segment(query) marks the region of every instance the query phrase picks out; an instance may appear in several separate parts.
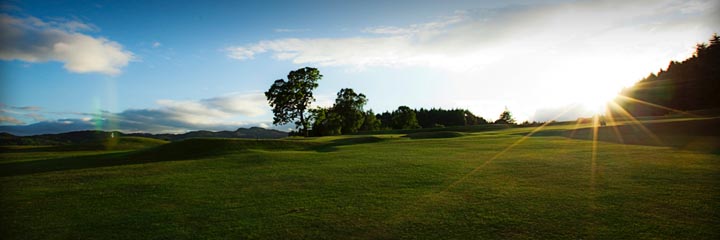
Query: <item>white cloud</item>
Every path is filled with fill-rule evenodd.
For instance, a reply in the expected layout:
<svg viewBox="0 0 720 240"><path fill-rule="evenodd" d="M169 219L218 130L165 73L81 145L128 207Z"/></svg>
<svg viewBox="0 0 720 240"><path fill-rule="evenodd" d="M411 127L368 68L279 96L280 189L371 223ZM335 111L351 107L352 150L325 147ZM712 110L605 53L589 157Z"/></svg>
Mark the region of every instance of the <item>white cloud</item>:
<svg viewBox="0 0 720 240"><path fill-rule="evenodd" d="M701 35L706 39L718 26L711 16L718 4L712 1L590 1L528 7L478 10L463 12L431 22L411 25L405 27L389 26L369 27L362 31L373 35L339 38L287 38L261 41L256 43L226 48L228 57L240 60L253 59L257 54L270 53L278 60L289 60L296 64L312 64L322 66L342 66L354 68L377 66L393 67L424 66L463 71L480 69L484 66L506 59L549 56L555 53L560 54L607 55L631 53L666 52L668 47L676 48L696 39Z"/></svg>
<svg viewBox="0 0 720 240"><path fill-rule="evenodd" d="M156 41L152 43L152 47L155 48L157 48L163 45L159 42L157 41Z"/></svg>
<svg viewBox="0 0 720 240"><path fill-rule="evenodd" d="M263 93L234 93L223 96L198 100L158 100L156 103L162 107L158 109L147 109L162 114L163 121L168 120L174 121L178 123L196 125L206 125L229 124L239 123L231 120L238 116L251 117L255 117L266 113L269 108Z"/></svg>
<svg viewBox="0 0 720 240"><path fill-rule="evenodd" d="M225 112L244 115L244 116L255 117L264 114L268 108L268 104L265 96L263 93L257 92L258 93L239 94L237 93L224 96L201 100L203 101L200 102L206 106L218 109Z"/></svg>
<svg viewBox="0 0 720 240"><path fill-rule="evenodd" d="M230 47L225 49L228 53L228 57L240 60L252 59L254 57L255 53L261 53L267 51L264 49L257 48L253 49L246 47Z"/></svg>
<svg viewBox="0 0 720 240"><path fill-rule="evenodd" d="M193 124L210 124L220 122L220 119L230 118L231 114L222 111L218 109L210 108L198 102L194 101L160 100L156 102L163 108L156 110L167 113L167 117L171 120Z"/></svg>
<svg viewBox="0 0 720 240"><path fill-rule="evenodd" d="M94 37L76 32L81 31L97 30L95 26L77 21L51 21L47 22L34 17L19 18L4 14L0 14L0 31L4 34L0 35L0 60L20 60L28 62L36 62L59 61L64 63L64 68L71 72L82 73L89 73L94 72L112 75L119 74L121 68L127 65L134 57L133 53L126 50L118 43L101 37Z"/></svg>

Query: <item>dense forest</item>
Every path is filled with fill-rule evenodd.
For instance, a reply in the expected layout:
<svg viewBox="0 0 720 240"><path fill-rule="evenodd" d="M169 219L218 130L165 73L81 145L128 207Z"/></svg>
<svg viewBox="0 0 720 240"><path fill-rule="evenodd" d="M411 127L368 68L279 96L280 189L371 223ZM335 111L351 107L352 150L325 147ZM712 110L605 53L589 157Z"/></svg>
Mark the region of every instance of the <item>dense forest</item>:
<svg viewBox="0 0 720 240"><path fill-rule="evenodd" d="M696 114L704 112L715 113L720 110L720 38L715 33L708 43L697 44L695 53L689 58L681 62L671 61L666 69L651 74L637 83L632 87L623 90L615 101L619 105L635 116L659 116L684 112L692 112Z"/></svg>
<svg viewBox="0 0 720 240"><path fill-rule="evenodd" d="M488 122L481 117L476 116L468 110L464 109L447 109L438 108L426 109L422 108L418 109L412 109L406 106L401 106L396 110L391 112L387 111L376 115L376 118L380 120L380 129L402 129L425 128L429 128L451 126L461 126L487 124Z"/></svg>

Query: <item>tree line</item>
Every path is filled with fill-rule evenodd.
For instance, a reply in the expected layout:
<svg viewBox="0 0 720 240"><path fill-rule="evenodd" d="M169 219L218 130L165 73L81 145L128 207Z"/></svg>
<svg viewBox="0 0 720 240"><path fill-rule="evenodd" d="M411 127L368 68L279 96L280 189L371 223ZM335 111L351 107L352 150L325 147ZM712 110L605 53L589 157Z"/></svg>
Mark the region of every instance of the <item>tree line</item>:
<svg viewBox="0 0 720 240"><path fill-rule="evenodd" d="M330 107L317 107L309 110L309 106L315 99L312 92L318 85L318 81L323 77L317 68L306 67L291 72L287 75L287 80L281 79L276 80L265 94L270 105L273 109L273 124L280 125L295 123L297 131L291 134L303 136L320 136L350 134L362 131L369 131L395 129L405 129L432 128L450 126L461 126L489 124L484 118L477 116L465 109L444 109L440 108L424 109L412 109L407 106L401 106L394 110L376 114L371 110L363 110L369 99L364 94L355 92L352 88L343 88L337 94L334 104ZM509 110L506 109L494 123L509 124L516 124Z"/></svg>
<svg viewBox="0 0 720 240"><path fill-rule="evenodd" d="M637 83L631 88L623 89L619 98L614 101L634 116L654 116L670 114L675 110L688 111L713 109L720 110L720 66L720 37L715 33L707 43L700 43L696 45L695 53L689 58L681 62L671 61L667 68L651 74ZM640 100L634 101L624 97ZM652 106L653 104L666 107Z"/></svg>

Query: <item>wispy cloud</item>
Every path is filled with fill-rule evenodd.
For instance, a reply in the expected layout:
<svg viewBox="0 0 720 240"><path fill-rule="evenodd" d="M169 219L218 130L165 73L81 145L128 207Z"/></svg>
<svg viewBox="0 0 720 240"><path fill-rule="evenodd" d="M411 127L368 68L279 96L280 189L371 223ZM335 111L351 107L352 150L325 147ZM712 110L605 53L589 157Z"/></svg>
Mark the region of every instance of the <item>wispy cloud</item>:
<svg viewBox="0 0 720 240"><path fill-rule="evenodd" d="M0 124L5 123L14 124L12 125L17 125L24 124L24 122L17 119L11 116L6 116L0 115Z"/></svg>
<svg viewBox="0 0 720 240"><path fill-rule="evenodd" d="M454 15L443 17L436 21L418 24L413 24L407 27L385 26L369 27L364 29L363 32L375 34L402 35L419 34L436 33L446 28L451 25L459 23L466 19L466 11L457 11Z"/></svg>
<svg viewBox="0 0 720 240"><path fill-rule="evenodd" d="M37 113L42 109L36 106L13 106L0 103L0 124L14 124L12 125L26 124L21 118L39 119L43 119L42 115Z"/></svg>
<svg viewBox="0 0 720 240"><path fill-rule="evenodd" d="M667 52L666 48L686 44L688 39L695 39L698 31L710 32L717 30L718 24L713 22L718 6L717 1L581 1L561 4L541 4L531 7L518 6L499 9L467 10L435 21L404 26L379 26L365 28L363 32L370 35L359 35L355 37L333 38L288 38L269 40L227 48L227 56L239 60L250 60L259 54L270 53L275 59L290 61L296 64L310 64L322 66L342 66L354 68L377 66L393 67L424 66L463 71L479 68L506 59L531 57L540 59L546 56L576 54L598 54L611 55L621 53Z"/></svg>
<svg viewBox="0 0 720 240"><path fill-rule="evenodd" d="M299 64L311 63L323 66L349 66L361 68L371 66L388 66L431 65L435 62L442 62L437 58L442 58L442 54L435 53L417 54L423 50L420 41L426 41L425 37L443 32L445 27L462 21L465 13L458 11L456 15L441 18L437 21L419 24L415 24L405 27L382 26L365 28L363 32L383 36L343 38L304 39L292 38L262 41L257 43L241 46L233 46L226 48L229 57L240 60L252 59L258 54L272 52L274 57L279 60L290 60L294 63Z"/></svg>
<svg viewBox="0 0 720 240"><path fill-rule="evenodd" d="M0 31L4 34L0 35L0 60L20 60L28 62L36 62L59 61L64 63L64 68L71 72L82 73L99 73L111 75L119 74L122 67L126 66L134 57L133 53L124 49L120 44L102 37L95 37L84 34L78 31L92 31L99 30L96 26L75 20L66 20L60 19L49 21L45 21L31 16L22 18L0 13Z"/></svg>
<svg viewBox="0 0 720 240"><path fill-rule="evenodd" d="M42 108L38 106L15 106L7 105L3 103L0 103L0 110L7 111L40 111Z"/></svg>
<svg viewBox="0 0 720 240"><path fill-rule="evenodd" d="M155 48L157 48L163 45L159 42L157 41L156 41L152 43L152 47Z"/></svg>

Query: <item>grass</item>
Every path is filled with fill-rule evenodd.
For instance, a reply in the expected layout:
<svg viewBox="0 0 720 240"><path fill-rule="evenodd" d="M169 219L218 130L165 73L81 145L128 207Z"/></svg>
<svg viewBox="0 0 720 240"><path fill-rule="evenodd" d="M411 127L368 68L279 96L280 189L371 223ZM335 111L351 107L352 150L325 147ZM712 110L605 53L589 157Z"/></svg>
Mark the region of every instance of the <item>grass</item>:
<svg viewBox="0 0 720 240"><path fill-rule="evenodd" d="M95 239L196 238L219 239L236 238L259 239L464 239L501 238L542 239L552 238L575 239L673 238L694 239L720 239L720 155L709 151L643 144L622 144L611 141L599 141L594 159L592 141L564 136L574 125L551 126L529 138L522 138L533 128L489 129L485 131L470 131L444 138L406 138L404 133L314 138L298 140L266 140L200 139L120 150L34 151L26 149L13 151L6 149L0 154L0 239ZM628 136L642 132L625 132Z"/></svg>
<svg viewBox="0 0 720 240"><path fill-rule="evenodd" d="M444 131L434 131L430 132L422 132L410 133L405 136L412 139L417 139L436 138L450 138L459 137L463 136L463 134L458 132Z"/></svg>

